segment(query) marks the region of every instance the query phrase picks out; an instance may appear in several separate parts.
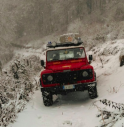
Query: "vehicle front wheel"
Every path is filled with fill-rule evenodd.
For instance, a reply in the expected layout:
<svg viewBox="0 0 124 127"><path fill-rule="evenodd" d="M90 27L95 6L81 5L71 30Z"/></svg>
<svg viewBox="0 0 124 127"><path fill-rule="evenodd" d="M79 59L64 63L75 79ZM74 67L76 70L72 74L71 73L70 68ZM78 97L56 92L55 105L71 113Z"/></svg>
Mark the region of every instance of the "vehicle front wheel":
<svg viewBox="0 0 124 127"><path fill-rule="evenodd" d="M89 86L88 89L89 96L92 100L93 99L98 97L96 84L95 86Z"/></svg>
<svg viewBox="0 0 124 127"><path fill-rule="evenodd" d="M45 106L51 106L53 103L53 97L51 92L42 91L44 92L42 92L43 102Z"/></svg>

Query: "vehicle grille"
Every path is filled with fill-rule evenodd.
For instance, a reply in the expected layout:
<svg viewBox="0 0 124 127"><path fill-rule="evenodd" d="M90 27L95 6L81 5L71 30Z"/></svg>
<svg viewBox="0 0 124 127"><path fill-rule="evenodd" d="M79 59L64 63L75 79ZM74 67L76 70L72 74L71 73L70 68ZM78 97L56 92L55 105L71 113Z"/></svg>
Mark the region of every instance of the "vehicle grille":
<svg viewBox="0 0 124 127"><path fill-rule="evenodd" d="M72 83L76 83L78 81L86 80L94 78L93 77L93 71L90 69L86 69L84 70L74 71L70 71L57 73L47 74L43 77L42 76L44 84L48 84L61 83L67 84L70 83L71 84ZM47 76L49 75L52 75L53 77L53 81L51 81L51 82L47 80ZM87 77L83 77L82 75L83 71L87 71L88 72L88 76ZM45 83L44 81L45 79Z"/></svg>
<svg viewBox="0 0 124 127"><path fill-rule="evenodd" d="M66 72L58 73L54 74L56 75L56 83L72 83L78 81L80 77L80 75L79 71L69 71L71 72Z"/></svg>

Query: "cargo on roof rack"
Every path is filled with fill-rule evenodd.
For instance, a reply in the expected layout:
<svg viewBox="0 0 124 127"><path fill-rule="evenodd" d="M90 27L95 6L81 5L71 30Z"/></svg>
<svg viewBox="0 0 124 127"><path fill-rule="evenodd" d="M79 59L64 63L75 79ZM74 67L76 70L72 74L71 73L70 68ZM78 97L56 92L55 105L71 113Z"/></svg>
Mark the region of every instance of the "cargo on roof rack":
<svg viewBox="0 0 124 127"><path fill-rule="evenodd" d="M55 44L49 43L48 42L47 47L50 48L63 47L74 46L78 46L84 43L81 41L80 41L76 43L71 42L61 43L53 43Z"/></svg>
<svg viewBox="0 0 124 127"><path fill-rule="evenodd" d="M81 39L79 33L67 33L69 34L64 34L60 36L60 41L61 43L70 42L75 42L77 40Z"/></svg>
<svg viewBox="0 0 124 127"><path fill-rule="evenodd" d="M81 39L79 34L77 33L67 33L69 34L64 34L60 36L60 41L59 39L60 43L56 43L54 42L52 43L53 42L48 42L47 47L50 48L61 47L74 46L78 46L82 44L83 43Z"/></svg>

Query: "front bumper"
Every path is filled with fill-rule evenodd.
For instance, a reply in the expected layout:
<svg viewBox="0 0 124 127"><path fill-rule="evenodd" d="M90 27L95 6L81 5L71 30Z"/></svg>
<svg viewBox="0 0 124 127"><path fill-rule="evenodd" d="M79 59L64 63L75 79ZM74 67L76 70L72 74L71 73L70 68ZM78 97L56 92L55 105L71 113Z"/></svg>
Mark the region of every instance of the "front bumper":
<svg viewBox="0 0 124 127"><path fill-rule="evenodd" d="M46 92L51 92L55 94L61 94L65 92L69 92L80 91L88 90L90 86L91 87L98 85L97 84L96 80L95 82L84 83L76 84L72 84L75 85L75 88L71 89L63 89L63 85L51 87L43 87L41 88L41 92L48 91Z"/></svg>

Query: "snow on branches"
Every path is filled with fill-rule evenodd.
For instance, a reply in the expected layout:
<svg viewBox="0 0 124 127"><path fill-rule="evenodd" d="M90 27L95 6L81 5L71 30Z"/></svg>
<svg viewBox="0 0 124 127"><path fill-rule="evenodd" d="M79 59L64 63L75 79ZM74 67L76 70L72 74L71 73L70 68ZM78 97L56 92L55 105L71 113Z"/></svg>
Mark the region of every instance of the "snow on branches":
<svg viewBox="0 0 124 127"><path fill-rule="evenodd" d="M107 126L112 127L117 121L122 119L124 116L124 104L120 103L118 103L105 99L101 99L103 100L98 100L93 103L94 106L97 107L97 108L99 112L97 115L97 117L101 117L100 122L102 122L101 126L99 127L105 127Z"/></svg>
<svg viewBox="0 0 124 127"><path fill-rule="evenodd" d="M38 89L39 85L37 79L35 79L37 73L41 70L40 63L40 58L36 56L32 55L31 56L24 57L26 58L19 56L17 59L17 57L12 61L10 66L8 70L4 70L0 76L0 126L7 126L10 122L14 122L16 117L16 115L17 113L22 111L24 108L27 102L30 98L33 93L34 90Z"/></svg>

